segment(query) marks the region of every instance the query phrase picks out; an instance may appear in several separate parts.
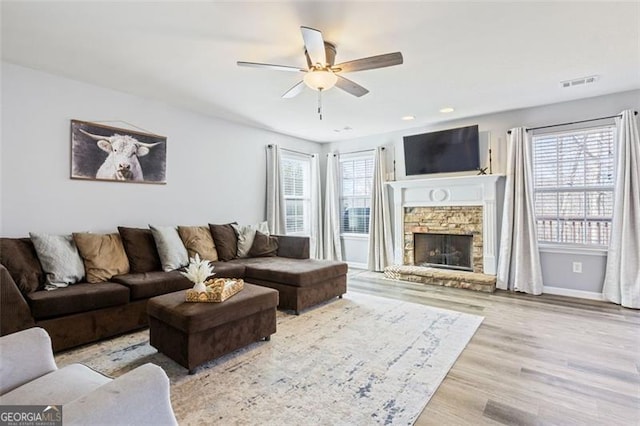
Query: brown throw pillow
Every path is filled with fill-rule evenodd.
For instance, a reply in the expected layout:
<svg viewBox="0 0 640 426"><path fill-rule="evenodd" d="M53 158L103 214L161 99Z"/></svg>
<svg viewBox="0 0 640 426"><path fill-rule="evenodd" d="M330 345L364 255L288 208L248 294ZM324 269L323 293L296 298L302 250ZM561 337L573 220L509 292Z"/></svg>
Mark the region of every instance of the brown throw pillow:
<svg viewBox="0 0 640 426"><path fill-rule="evenodd" d="M44 288L45 276L38 258L33 244L30 238L0 238L0 263L5 266L18 287L24 295Z"/></svg>
<svg viewBox="0 0 640 426"><path fill-rule="evenodd" d="M254 240L253 244L248 254L249 257L269 257L277 255L278 247L278 239L272 236L266 235L258 231L257 230Z"/></svg>
<svg viewBox="0 0 640 426"><path fill-rule="evenodd" d="M210 229L216 248L219 260L228 261L236 258L237 254L238 237L232 225L232 224L217 225L213 224L209 224Z"/></svg>
<svg viewBox="0 0 640 426"><path fill-rule="evenodd" d="M178 233L187 251L190 258L198 254L201 259L212 261L218 261L218 254L210 230L208 226L178 226Z"/></svg>
<svg viewBox="0 0 640 426"><path fill-rule="evenodd" d="M157 250L153 236L150 229L119 227L118 228L127 257L129 261L130 269L130 273L144 273L162 270L161 263Z"/></svg>
<svg viewBox="0 0 640 426"><path fill-rule="evenodd" d="M89 283L94 283L107 281L116 275L125 274L129 272L129 263L119 233L107 234L73 233L74 241L84 262L86 278Z"/></svg>

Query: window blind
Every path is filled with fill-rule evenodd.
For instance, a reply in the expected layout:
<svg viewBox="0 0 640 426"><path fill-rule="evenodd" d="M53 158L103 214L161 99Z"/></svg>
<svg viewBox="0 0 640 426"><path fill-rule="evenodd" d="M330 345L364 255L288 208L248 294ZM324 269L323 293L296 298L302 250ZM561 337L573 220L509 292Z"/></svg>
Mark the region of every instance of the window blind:
<svg viewBox="0 0 640 426"><path fill-rule="evenodd" d="M356 156L350 156L340 159L341 193L341 233L369 234L370 201L373 179L373 154Z"/></svg>
<svg viewBox="0 0 640 426"><path fill-rule="evenodd" d="M606 246L609 240L613 206L615 126L605 126L596 128L558 133L545 134L533 136L533 145L534 199L539 241L546 242Z"/></svg>
<svg viewBox="0 0 640 426"><path fill-rule="evenodd" d="M282 176L284 189L285 207L285 225L287 234L292 235L309 235L310 231L310 159L305 157L293 155L288 155L282 154Z"/></svg>

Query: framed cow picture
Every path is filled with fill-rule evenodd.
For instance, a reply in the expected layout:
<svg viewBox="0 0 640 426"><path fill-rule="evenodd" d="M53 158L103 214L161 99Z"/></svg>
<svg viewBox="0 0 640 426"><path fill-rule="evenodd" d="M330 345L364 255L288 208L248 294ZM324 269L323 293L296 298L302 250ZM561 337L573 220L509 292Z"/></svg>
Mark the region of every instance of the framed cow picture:
<svg viewBox="0 0 640 426"><path fill-rule="evenodd" d="M71 120L71 179L81 179L137 183L166 184L166 137L77 120Z"/></svg>

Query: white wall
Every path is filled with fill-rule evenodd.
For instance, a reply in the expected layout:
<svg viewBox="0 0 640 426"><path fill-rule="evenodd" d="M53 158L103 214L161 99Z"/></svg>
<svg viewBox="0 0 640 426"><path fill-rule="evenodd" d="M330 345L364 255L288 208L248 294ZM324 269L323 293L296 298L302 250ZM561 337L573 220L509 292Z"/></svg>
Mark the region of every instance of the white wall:
<svg viewBox="0 0 640 426"><path fill-rule="evenodd" d="M235 220L241 223L252 223L265 218L265 145L271 143L304 152L349 152L384 145L390 148L389 166L396 160L397 179L405 179L401 138L406 135L479 123L483 148L491 140L494 153L494 173L503 172L505 164L507 129L521 125L530 127L615 114L626 108L640 109L640 90L570 102L512 111L422 126L408 130L322 145L209 117L149 100L2 62L2 128L0 144L0 231L2 236L25 236L30 230L61 233L89 230L98 232L114 230L117 225L142 226L149 224L191 224L220 223ZM93 121L122 120L167 137L167 185L133 184L70 180L70 119ZM604 274L604 254L595 254L543 252L541 256L545 285L600 293ZM367 263L366 240L343 240L343 249L349 262ZM583 262L583 274L572 273L571 268L573 261ZM116 126L128 127L122 123L106 123Z"/></svg>
<svg viewBox="0 0 640 426"><path fill-rule="evenodd" d="M323 146L324 153L333 152L343 153L382 146L387 146L392 154L388 160L389 167L395 162L397 180L407 179L404 171L403 136L477 124L479 125L480 135L481 161L486 165L488 154L487 144L491 143L493 154L493 173L504 173L506 166L506 156L507 130L517 126L533 127L588 119L597 117L615 115L625 109L640 110L640 90L626 92L574 101L517 110L421 126L404 131L399 131L341 142L328 143ZM604 266L606 259L606 253L560 253L541 250L541 259L544 281L546 286L597 293L601 293L604 276ZM366 253L361 253L364 246L360 241L353 243L346 239L343 243L343 249L347 261L355 262L359 259L366 258ZM578 261L583 263L583 273L579 274L572 272L572 263ZM393 205L393 196L390 191L390 201ZM476 174L473 172L457 174Z"/></svg>
<svg viewBox="0 0 640 426"><path fill-rule="evenodd" d="M111 231L118 225L143 226L150 224L199 224L228 222L251 223L265 219L265 145L270 143L305 152L321 152L319 144L213 118L145 99L3 62L2 67L2 129L0 169L1 184L0 229L2 236L26 236L29 231L64 233L75 231ZM167 137L167 185L159 185L70 180L70 119L93 121L121 120ZM123 123L104 123L117 127L129 127Z"/></svg>

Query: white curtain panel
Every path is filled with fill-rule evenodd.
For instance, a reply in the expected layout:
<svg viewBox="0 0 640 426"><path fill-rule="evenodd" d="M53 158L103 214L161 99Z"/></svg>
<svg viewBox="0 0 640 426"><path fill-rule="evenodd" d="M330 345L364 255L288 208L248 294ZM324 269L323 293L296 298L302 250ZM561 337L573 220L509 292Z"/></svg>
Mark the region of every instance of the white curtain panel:
<svg viewBox="0 0 640 426"><path fill-rule="evenodd" d="M322 209L319 160L319 154L311 154L311 175L310 179L311 189L311 197L310 208L311 212L310 237L310 257L314 259L321 259L324 257L323 246L322 221Z"/></svg>
<svg viewBox="0 0 640 426"><path fill-rule="evenodd" d="M393 244L391 230L391 220L387 192L387 188L385 184L386 168L385 147L378 147L375 151L370 213L368 263L368 269L374 271L383 271L386 266L392 264L393 260Z"/></svg>
<svg viewBox="0 0 640 426"><path fill-rule="evenodd" d="M272 144L267 146L267 221L269 229L272 234L282 235L286 235L285 216L285 211L284 190L281 173L281 155L279 145Z"/></svg>
<svg viewBox="0 0 640 426"><path fill-rule="evenodd" d="M324 237L324 258L328 260L334 260L343 261L340 236L340 205L339 166L339 159L337 154L329 153L327 156L325 194Z"/></svg>
<svg viewBox="0 0 640 426"><path fill-rule="evenodd" d="M524 127L511 129L507 155L507 167L501 236L497 275L497 288L505 290L517 291L537 295L542 294L543 284L537 240L537 234L533 198L532 147L531 141Z"/></svg>
<svg viewBox="0 0 640 426"><path fill-rule="evenodd" d="M616 120L617 134L617 144L616 177L614 195L614 205L612 227L607 259L603 293L606 299L613 302L629 308L640 309L640 140L637 122L633 110L626 110L621 113L621 118Z"/></svg>

